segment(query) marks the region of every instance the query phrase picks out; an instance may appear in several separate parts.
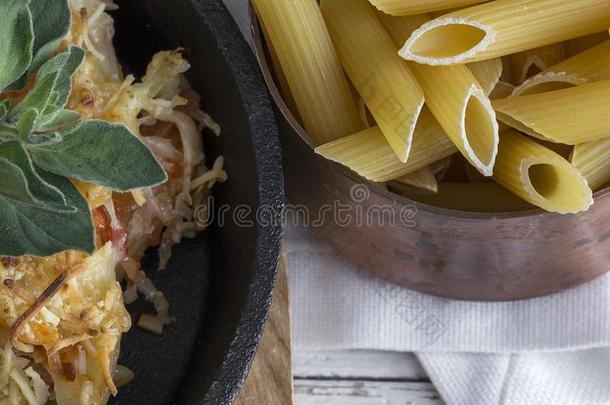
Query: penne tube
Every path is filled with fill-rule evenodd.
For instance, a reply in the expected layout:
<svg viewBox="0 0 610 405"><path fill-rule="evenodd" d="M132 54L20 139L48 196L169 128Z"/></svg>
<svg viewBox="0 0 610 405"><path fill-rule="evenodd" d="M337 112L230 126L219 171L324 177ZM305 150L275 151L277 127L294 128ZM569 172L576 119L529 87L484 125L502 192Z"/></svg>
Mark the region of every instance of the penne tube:
<svg viewBox="0 0 610 405"><path fill-rule="evenodd" d="M473 183L492 182L493 180L489 177L485 177L468 162L464 162L466 176L469 182Z"/></svg>
<svg viewBox="0 0 610 405"><path fill-rule="evenodd" d="M467 66L480 85L485 94L489 96L499 82L503 69L501 58L495 58L488 60L470 63Z"/></svg>
<svg viewBox="0 0 610 405"><path fill-rule="evenodd" d="M610 138L607 139L576 145L571 158L572 163L587 180L591 189L595 191L607 184L610 180Z"/></svg>
<svg viewBox="0 0 610 405"><path fill-rule="evenodd" d="M412 69L424 91L428 106L441 126L449 136L463 156L485 176L492 176L494 164L498 149L498 134L499 130L496 116L491 103L470 72L462 66L435 67L413 64ZM430 74L430 69L436 70Z"/></svg>
<svg viewBox="0 0 610 405"><path fill-rule="evenodd" d="M404 39L408 38L411 34L414 31L430 20L429 14L422 14L399 17L389 15L380 11L376 11L376 14L381 23L392 39L394 43L394 48L398 51L404 42ZM400 40L400 44L397 43L398 38L404 38Z"/></svg>
<svg viewBox="0 0 610 405"><path fill-rule="evenodd" d="M512 95L515 89L515 86L507 82L499 81L496 86L492 91L489 96L491 100L500 99L508 97Z"/></svg>
<svg viewBox="0 0 610 405"><path fill-rule="evenodd" d="M443 10L467 6L483 2L487 0L370 0L371 3L379 10L387 14L398 16L412 15L421 14L433 11Z"/></svg>
<svg viewBox="0 0 610 405"><path fill-rule="evenodd" d="M533 137L531 139L545 147L551 150L564 158L564 159L569 160L573 152L575 145L568 145L560 143L557 143Z"/></svg>
<svg viewBox="0 0 610 405"><path fill-rule="evenodd" d="M452 155L433 163L430 166L438 181L443 181L449 171L453 161L455 155Z"/></svg>
<svg viewBox="0 0 610 405"><path fill-rule="evenodd" d="M502 187L494 182L476 183L451 183L440 183L438 193L436 194L425 194L412 191L406 196L418 201L429 205L461 211L476 212L511 212L535 209L536 207L530 204Z"/></svg>
<svg viewBox="0 0 610 405"><path fill-rule="evenodd" d="M582 52L546 69L540 73L526 81L515 89L513 95L525 95L546 92L576 86L587 83L610 79L610 40L607 40L602 43Z"/></svg>
<svg viewBox="0 0 610 405"><path fill-rule="evenodd" d="M316 2L315 0L254 0L255 9L264 27L263 31L272 45L293 96L305 129L317 143L322 144L358 131L362 128L357 107L350 91L348 83L340 64Z"/></svg>
<svg viewBox="0 0 610 405"><path fill-rule="evenodd" d="M566 55L570 57L580 53L597 45L608 40L609 35L605 32L601 32L593 34L582 37L572 39L565 42Z"/></svg>
<svg viewBox="0 0 610 405"><path fill-rule="evenodd" d="M499 121L530 135L558 143L572 145L610 137L610 80L586 84L576 87L563 89L545 93L512 97L492 101Z"/></svg>
<svg viewBox="0 0 610 405"><path fill-rule="evenodd" d="M396 186L395 182L396 183L430 191L435 193L438 192L438 182L430 166L426 166L411 173L397 178L389 184Z"/></svg>
<svg viewBox="0 0 610 405"><path fill-rule="evenodd" d="M527 79L562 61L566 58L564 43L556 43L537 48L528 50L508 56L512 72L511 76L515 84L521 84Z"/></svg>
<svg viewBox="0 0 610 405"><path fill-rule="evenodd" d="M448 65L468 63L506 55L606 30L610 24L610 1L603 0L497 0L452 12L427 23L414 32L406 42L400 52L401 57L420 63L435 65Z"/></svg>
<svg viewBox="0 0 610 405"><path fill-rule="evenodd" d="M503 66L502 74L500 78L500 82L503 82L516 86L513 84L515 81L512 76L513 74L512 69L510 63L509 56L505 56L500 58L502 60Z"/></svg>
<svg viewBox="0 0 610 405"><path fill-rule="evenodd" d="M388 33L389 33L399 50L411 33L430 20L430 17L426 14L398 17L390 16L378 10L377 16ZM477 80L486 94L490 93L498 82L503 70L501 59L497 58L473 63L467 65L471 72Z"/></svg>
<svg viewBox="0 0 610 405"><path fill-rule="evenodd" d="M469 69L465 66L433 66L409 63L409 67L414 74L424 92L427 106L458 149L483 175L490 176L493 172L493 167L498 145L498 126L493 108L485 93ZM408 30L410 17L395 17L379 14L380 20L396 44L400 44L409 34Z"/></svg>
<svg viewBox="0 0 610 405"><path fill-rule="evenodd" d="M468 177L466 171L466 165L472 166L461 154L456 156L452 156L452 160L451 164L446 173L442 181L445 182L468 182ZM478 169L473 169L476 170L478 173Z"/></svg>
<svg viewBox="0 0 610 405"><path fill-rule="evenodd" d="M386 182L411 173L457 152L456 148L429 111L425 110L421 113L414 135L412 150L409 159L406 163L401 162L396 156L378 127L374 127L335 141L316 147L315 152L328 159L348 167L361 176L371 181L380 182Z"/></svg>
<svg viewBox="0 0 610 405"><path fill-rule="evenodd" d="M281 66L278 55L269 39L269 35L262 26L262 28L265 39L266 37L268 51L273 69L274 75L276 79L278 87L282 95L282 98L293 115L303 127L303 122L300 116L298 107L290 89L290 86Z"/></svg>
<svg viewBox="0 0 610 405"><path fill-rule="evenodd" d="M358 97L357 102L357 104L359 108L361 120L364 126L364 128L369 128L377 125L375 121L363 100Z"/></svg>
<svg viewBox="0 0 610 405"><path fill-rule="evenodd" d="M512 130L502 133L500 140L500 147L493 179L498 183L516 195L533 204L548 211L564 214L585 211L593 205L593 199L592 192L585 178L566 160L557 154L525 136Z"/></svg>
<svg viewBox="0 0 610 405"><path fill-rule="evenodd" d="M430 19L435 19L458 10L469 7L467 6L463 7L457 7L446 9L426 13L426 15L428 15Z"/></svg>
<svg viewBox="0 0 610 405"><path fill-rule="evenodd" d="M424 95L411 72L396 53L396 49L391 39L384 30L367 0L322 0L320 6L340 59L344 68L387 140L392 149L400 161L406 162L410 152L416 123L424 103Z"/></svg>

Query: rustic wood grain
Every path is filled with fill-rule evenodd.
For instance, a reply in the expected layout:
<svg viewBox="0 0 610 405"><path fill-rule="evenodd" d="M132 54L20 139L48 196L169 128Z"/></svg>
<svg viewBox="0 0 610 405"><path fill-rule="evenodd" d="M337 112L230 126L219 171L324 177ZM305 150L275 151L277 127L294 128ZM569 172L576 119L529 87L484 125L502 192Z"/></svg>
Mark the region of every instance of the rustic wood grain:
<svg viewBox="0 0 610 405"><path fill-rule="evenodd" d="M234 405L292 405L293 385L290 322L289 296L285 257L282 253L275 295L261 342L250 373L240 395Z"/></svg>
<svg viewBox="0 0 610 405"><path fill-rule="evenodd" d="M403 382L369 381L362 380L348 381L302 380L298 379L295 382L295 405L424 405L444 405L442 401L432 385L427 382Z"/></svg>
<svg viewBox="0 0 610 405"><path fill-rule="evenodd" d="M382 381L427 382L428 378L421 365L412 353L368 350L336 350L332 351L293 351L293 369L295 379L357 380Z"/></svg>
<svg viewBox="0 0 610 405"><path fill-rule="evenodd" d="M332 351L294 351L294 360L295 392L294 405L442 405L443 401L429 380L421 366L413 354L408 353L366 350L334 350Z"/></svg>
<svg viewBox="0 0 610 405"><path fill-rule="evenodd" d="M249 376L235 405L300 405L392 405L396 404L427 405L442 405L443 402L413 355L409 353L403 353L361 350L327 351L302 351L294 354L294 384L293 377L290 326L289 295L286 270L284 257L282 257L276 292L260 347Z"/></svg>

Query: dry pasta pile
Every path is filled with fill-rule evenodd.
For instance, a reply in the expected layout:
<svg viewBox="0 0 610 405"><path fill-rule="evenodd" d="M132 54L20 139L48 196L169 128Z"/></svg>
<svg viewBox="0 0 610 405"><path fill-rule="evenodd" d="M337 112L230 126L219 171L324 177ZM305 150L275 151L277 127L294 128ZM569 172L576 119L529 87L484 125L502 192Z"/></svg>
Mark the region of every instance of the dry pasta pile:
<svg viewBox="0 0 610 405"><path fill-rule="evenodd" d="M425 202L457 209L488 211L518 210L534 206L562 214L584 212L594 204L593 193L610 182L610 1L602 0L369 0L254 0L254 5L265 35L280 87L287 102L317 145L316 152L355 171L367 180L386 184L392 192L414 196ZM474 207L464 201L465 194L476 203Z"/></svg>

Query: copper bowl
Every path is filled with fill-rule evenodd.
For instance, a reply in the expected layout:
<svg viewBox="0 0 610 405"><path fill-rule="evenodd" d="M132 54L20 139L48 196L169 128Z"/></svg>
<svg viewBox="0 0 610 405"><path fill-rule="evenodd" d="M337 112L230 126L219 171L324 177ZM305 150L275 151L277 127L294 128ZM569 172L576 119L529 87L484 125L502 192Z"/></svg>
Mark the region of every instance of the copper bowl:
<svg viewBox="0 0 610 405"><path fill-rule="evenodd" d="M514 212L482 213L461 211L436 207L391 193L383 186L368 182L349 170L315 154L313 150L315 144L289 109L276 83L270 56L255 14L251 9L251 18L255 52L265 80L276 105L281 137L288 200L295 206L306 206L310 215L338 206L351 207L351 220L323 220L308 223L320 236L334 246L338 252L361 269L405 287L432 295L461 300L494 301L525 299L556 293L590 281L610 270L610 188L596 192L594 207L587 212L576 215L559 215L536 209ZM358 218L358 213L382 213L386 221L374 220L375 224L367 223L367 214Z"/></svg>

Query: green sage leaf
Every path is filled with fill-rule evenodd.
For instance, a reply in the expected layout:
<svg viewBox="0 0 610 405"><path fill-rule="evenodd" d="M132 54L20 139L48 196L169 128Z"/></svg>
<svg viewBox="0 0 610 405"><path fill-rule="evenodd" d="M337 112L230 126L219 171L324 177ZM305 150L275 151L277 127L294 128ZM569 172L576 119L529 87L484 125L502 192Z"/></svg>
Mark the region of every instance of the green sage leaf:
<svg viewBox="0 0 610 405"><path fill-rule="evenodd" d="M36 171L30 158L23 146L18 141L11 141L0 144L0 159L13 165L21 171L27 193L27 198L18 200L42 207L49 210L65 212L72 212L76 209L68 205L65 196L54 186L45 182ZM3 182L0 186L0 195L6 186ZM17 178L15 181L10 183L17 185ZM9 185L8 189L12 188Z"/></svg>
<svg viewBox="0 0 610 405"><path fill-rule="evenodd" d="M80 114L63 109L71 91L71 77L82 61L84 54L80 48L71 47L45 63L39 70L36 82L34 86L14 109L8 113L7 122L9 126L18 121L19 138L24 142L37 142L41 139L34 140L29 137L35 132L40 132L44 134L55 127L72 123L77 124ZM30 120L35 115L36 121ZM64 130L67 128L57 128L57 130ZM37 111L36 115L33 111Z"/></svg>
<svg viewBox="0 0 610 405"><path fill-rule="evenodd" d="M57 131L76 125L80 120L82 116L78 112L50 105L45 111L37 122L37 131L42 132L50 132Z"/></svg>
<svg viewBox="0 0 610 405"><path fill-rule="evenodd" d="M39 116L39 113L37 109L32 109L22 114L18 122L16 127L18 135L18 139L22 142L29 143L35 127L35 124Z"/></svg>
<svg viewBox="0 0 610 405"><path fill-rule="evenodd" d="M28 8L29 0L3 0L0 15L0 90L4 89L17 80L26 72L32 59L33 42L34 38L32 18Z"/></svg>
<svg viewBox="0 0 610 405"><path fill-rule="evenodd" d="M74 46L70 46L63 52L54 57L41 66L38 72L38 79L57 73L58 77L53 91L57 93L54 97L53 105L60 107L65 107L71 91L71 79L73 74L78 68L82 62L85 54L82 49Z"/></svg>
<svg viewBox="0 0 610 405"><path fill-rule="evenodd" d="M9 121L14 120L24 113L30 110L35 109L40 112L45 111L54 93L59 77L59 72L56 72L40 77L32 89L23 99L11 112L9 115Z"/></svg>
<svg viewBox="0 0 610 405"><path fill-rule="evenodd" d="M10 104L11 104L9 99L5 99L1 101L0 102L0 121L4 120L6 117L10 109Z"/></svg>
<svg viewBox="0 0 610 405"><path fill-rule="evenodd" d="M19 120L19 116L30 109L34 108L44 113L49 105L60 108L63 108L67 102L71 89L71 77L82 61L84 56L84 51L76 47L69 47L67 50L57 55L48 61L39 69L36 82L34 86L23 99L9 114L9 121Z"/></svg>
<svg viewBox="0 0 610 405"><path fill-rule="evenodd" d="M15 90L23 88L38 69L52 54L58 48L62 41L69 31L70 27L71 18L69 6L66 0L36 0L29 3L29 11L32 18L34 35L33 41L32 52L33 57L28 69L18 80L11 84L10 89Z"/></svg>
<svg viewBox="0 0 610 405"><path fill-rule="evenodd" d="M66 199L68 205L75 207L75 211L69 213L43 209L34 205L19 203L0 197L0 255L9 256L19 256L27 254L37 256L47 256L71 249L92 253L95 249L94 240L94 230L91 216L87 202L73 184L67 179L44 172L38 172L45 182L52 185L62 192Z"/></svg>
<svg viewBox="0 0 610 405"><path fill-rule="evenodd" d="M28 72L32 73L40 67L58 47L63 39L67 34L70 28L71 17L70 10L67 0L34 0L28 5L32 16L34 32L33 53L33 59Z"/></svg>
<svg viewBox="0 0 610 405"><path fill-rule="evenodd" d="M0 196L18 202L28 202L34 204L38 203L34 199L29 190L25 176L22 170L16 165L4 158L0 157Z"/></svg>
<svg viewBox="0 0 610 405"><path fill-rule="evenodd" d="M167 177L162 167L148 147L143 143L124 126L103 121L91 120L82 123L62 135L62 139L58 141L31 145L26 146L29 151L36 166L52 173L104 186L114 190L123 192L143 187L155 186L165 181Z"/></svg>

